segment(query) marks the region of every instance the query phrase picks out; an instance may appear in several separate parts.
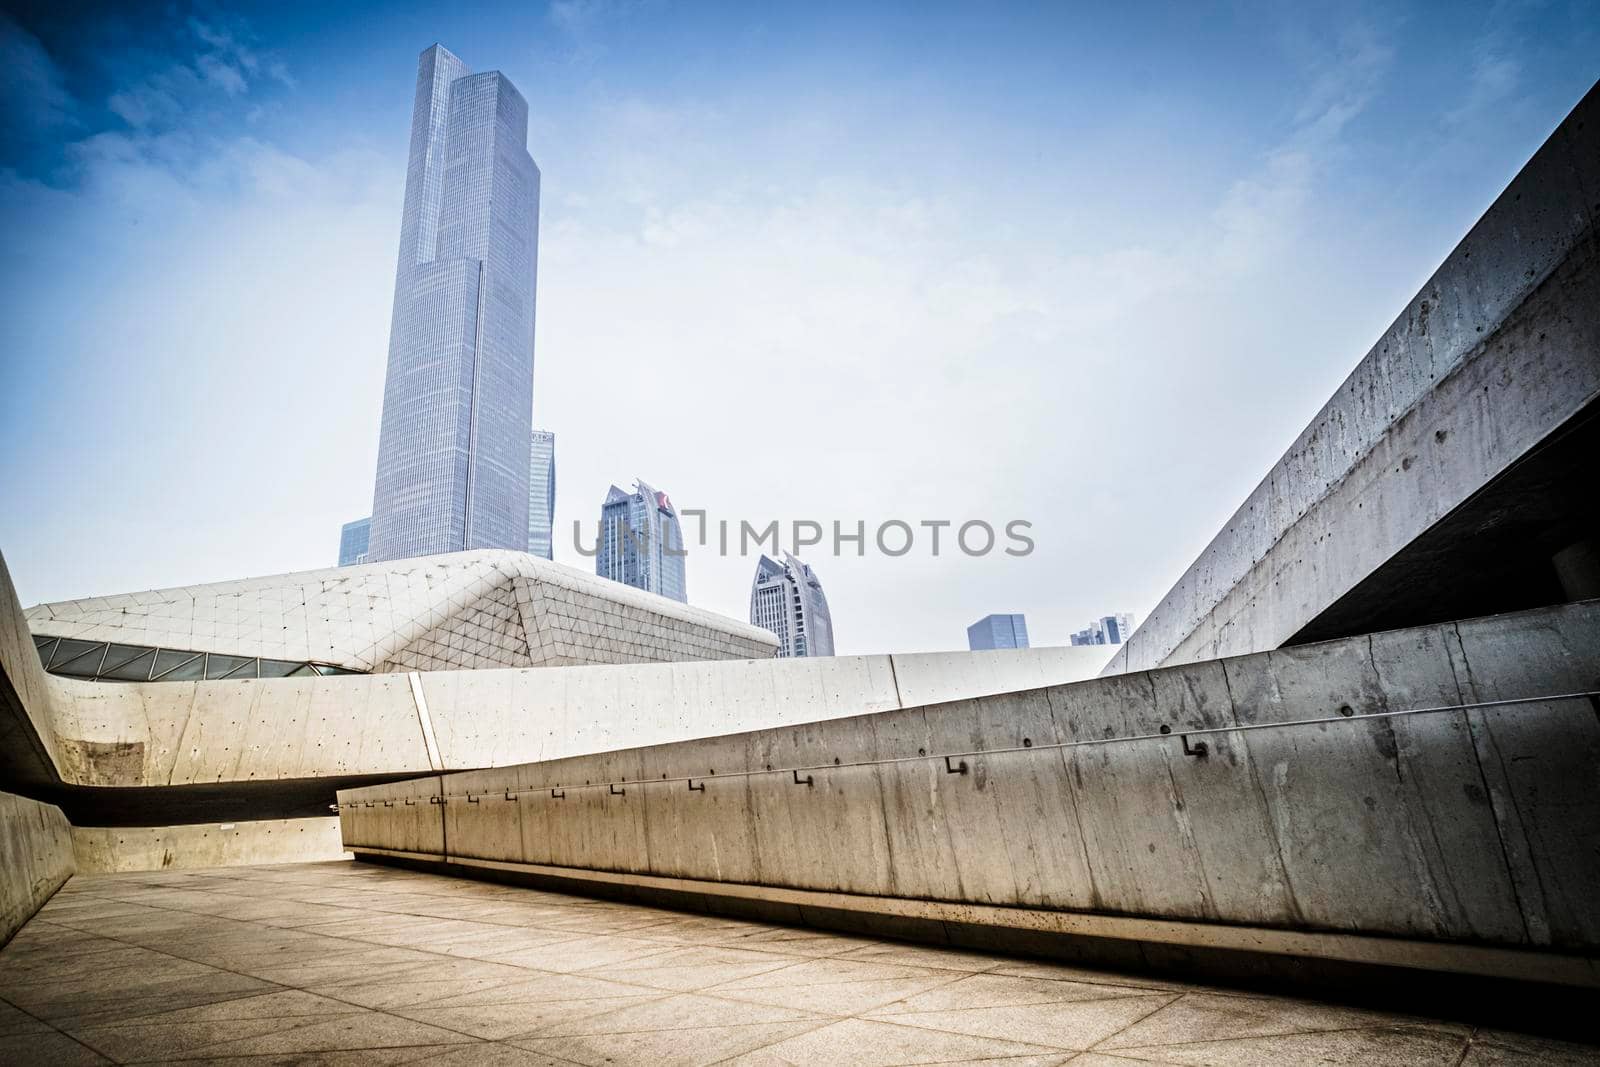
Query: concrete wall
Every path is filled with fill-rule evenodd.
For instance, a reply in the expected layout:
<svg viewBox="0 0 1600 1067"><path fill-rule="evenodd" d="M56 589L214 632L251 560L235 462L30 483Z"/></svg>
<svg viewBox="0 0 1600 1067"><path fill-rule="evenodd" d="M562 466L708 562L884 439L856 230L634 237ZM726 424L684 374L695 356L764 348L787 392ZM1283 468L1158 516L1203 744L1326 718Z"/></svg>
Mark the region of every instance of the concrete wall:
<svg viewBox="0 0 1600 1067"><path fill-rule="evenodd" d="M1051 648L994 652L461 671L247 681L147 683L97 683L50 677L53 734L63 778L75 784L98 786L163 786L417 772L508 764L895 708L914 702L991 693L1094 676L1111 650L1103 648ZM422 695L420 707L410 680L415 676Z"/></svg>
<svg viewBox="0 0 1600 1067"><path fill-rule="evenodd" d="M6 793L0 793L0 945L4 945L76 870L71 835L67 820L59 808Z"/></svg>
<svg viewBox="0 0 1600 1067"><path fill-rule="evenodd" d="M1600 185L1600 92L1598 87L1566 119L1449 257L1107 667L1108 674L1276 648L1444 516L1600 396L1600 267L1595 237Z"/></svg>
<svg viewBox="0 0 1600 1067"><path fill-rule="evenodd" d="M339 859L350 855L343 849L337 817L326 817L148 827L71 827L71 842L79 872L98 873L308 862Z"/></svg>
<svg viewBox="0 0 1600 1067"><path fill-rule="evenodd" d="M701 898L796 891L814 906L935 914L941 922L1065 923L1100 937L1118 937L1118 923L1155 923L1181 944L1216 943L1219 936L1299 953L1377 953L1389 962L1518 970L1551 979L1595 981L1600 915L1592 888L1600 883L1600 721L1589 698L1399 717L1376 713L1600 689L1600 602L1435 626L982 698L339 792L344 842L359 853L372 849L609 880L669 879ZM1415 946L1494 946L1519 962L1441 963ZM1206 757L1185 755L1183 732L1212 727ZM968 773L948 773L943 754L968 764ZM1048 744L1127 739L1116 743L1045 749ZM1254 724L1291 724L1252 732L1233 729Z"/></svg>

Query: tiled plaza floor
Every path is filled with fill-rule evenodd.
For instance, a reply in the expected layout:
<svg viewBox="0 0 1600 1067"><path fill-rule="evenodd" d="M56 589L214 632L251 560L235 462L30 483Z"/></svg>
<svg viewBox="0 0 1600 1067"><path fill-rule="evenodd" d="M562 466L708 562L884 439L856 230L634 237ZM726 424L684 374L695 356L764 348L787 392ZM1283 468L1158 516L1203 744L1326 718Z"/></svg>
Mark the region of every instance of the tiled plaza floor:
<svg viewBox="0 0 1600 1067"><path fill-rule="evenodd" d="M780 1063L920 1064L986 1060L1045 1065L1354 1063L1358 1064L1596 1063L1597 1049L1430 1020L1019 960L663 911L351 863L74 878L0 954L0 1064L137 1062L349 1064Z"/></svg>

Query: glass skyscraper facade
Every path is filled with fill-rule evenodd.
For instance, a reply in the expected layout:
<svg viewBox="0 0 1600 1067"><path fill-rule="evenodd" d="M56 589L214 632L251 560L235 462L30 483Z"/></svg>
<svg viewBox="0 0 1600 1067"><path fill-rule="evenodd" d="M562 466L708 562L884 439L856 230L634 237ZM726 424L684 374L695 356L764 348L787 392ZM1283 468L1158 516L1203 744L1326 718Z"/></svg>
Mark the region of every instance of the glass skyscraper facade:
<svg viewBox="0 0 1600 1067"><path fill-rule="evenodd" d="M967 628L969 650L1021 649L1030 647L1024 614L994 614L985 617Z"/></svg>
<svg viewBox="0 0 1600 1067"><path fill-rule="evenodd" d="M1125 642L1134 629L1132 615L1124 613L1100 618L1085 629L1072 635L1069 642L1074 646L1093 645L1117 645Z"/></svg>
<svg viewBox="0 0 1600 1067"><path fill-rule="evenodd" d="M667 495L639 480L631 493L612 485L602 506L596 566L597 575L681 602L687 602L684 543L678 517Z"/></svg>
<svg viewBox="0 0 1600 1067"><path fill-rule="evenodd" d="M500 72L472 74L459 59L437 44L421 54L415 97L368 558L376 561L479 548L528 548L529 461L540 172L526 149L527 102Z"/></svg>
<svg viewBox="0 0 1600 1067"><path fill-rule="evenodd" d="M553 559L552 533L556 494L555 435L550 431L533 430L530 439L529 507L527 541L527 552L546 559Z"/></svg>
<svg viewBox="0 0 1600 1067"><path fill-rule="evenodd" d="M344 524L341 528L341 532L338 565L342 567L366 562L368 553L371 519L367 517Z"/></svg>
<svg viewBox="0 0 1600 1067"><path fill-rule="evenodd" d="M834 648L831 614L819 580L811 568L785 551L783 562L762 555L758 562L750 597L750 622L772 632L779 637L777 657L833 656Z"/></svg>

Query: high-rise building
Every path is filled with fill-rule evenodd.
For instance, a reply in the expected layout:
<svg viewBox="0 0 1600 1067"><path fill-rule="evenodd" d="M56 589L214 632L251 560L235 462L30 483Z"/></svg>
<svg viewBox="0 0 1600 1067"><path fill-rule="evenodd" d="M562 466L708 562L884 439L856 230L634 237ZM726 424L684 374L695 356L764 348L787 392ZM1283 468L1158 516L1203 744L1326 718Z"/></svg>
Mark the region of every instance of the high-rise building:
<svg viewBox="0 0 1600 1067"><path fill-rule="evenodd" d="M341 528L341 532L338 565L342 567L361 564L367 561L371 520L369 516L344 524Z"/></svg>
<svg viewBox="0 0 1600 1067"><path fill-rule="evenodd" d="M772 632L780 638L777 656L782 657L833 656L834 648L831 614L820 582L811 568L785 551L782 563L763 554L759 560L752 586L750 602L750 622Z"/></svg>
<svg viewBox="0 0 1600 1067"><path fill-rule="evenodd" d="M552 533L556 494L555 437L553 432L535 429L531 432L530 443L527 552L545 559L553 559Z"/></svg>
<svg viewBox="0 0 1600 1067"><path fill-rule="evenodd" d="M598 575L682 602L687 602L685 563L686 551L677 515L667 495L637 480L632 494L612 485L602 507L596 569Z"/></svg>
<svg viewBox="0 0 1600 1067"><path fill-rule="evenodd" d="M526 549L528 536L528 480L540 173L526 148L527 102L500 72L473 73L445 48L435 44L421 54L416 86L368 559L378 561L477 548Z"/></svg>
<svg viewBox="0 0 1600 1067"><path fill-rule="evenodd" d="M1117 645L1125 642L1133 629L1133 616L1125 613L1100 618L1085 629L1072 635L1069 642L1074 646L1091 645Z"/></svg>
<svg viewBox="0 0 1600 1067"><path fill-rule="evenodd" d="M1030 647L1024 614L990 614L967 628L969 650L1022 649Z"/></svg>

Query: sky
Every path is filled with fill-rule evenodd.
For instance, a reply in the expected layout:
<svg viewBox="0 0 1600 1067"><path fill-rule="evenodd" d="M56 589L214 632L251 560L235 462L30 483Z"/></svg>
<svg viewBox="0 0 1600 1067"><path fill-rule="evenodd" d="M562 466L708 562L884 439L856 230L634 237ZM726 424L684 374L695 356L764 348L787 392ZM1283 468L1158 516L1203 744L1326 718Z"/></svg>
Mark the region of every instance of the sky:
<svg viewBox="0 0 1600 1067"><path fill-rule="evenodd" d="M575 546L575 521L590 540L607 487L641 478L715 522L866 524L868 546L805 550L829 597L840 654L963 648L967 625L990 612L1025 612L1034 645L1060 644L1101 614L1149 612L1600 72L1600 7L1589 1L1424 4L719 4L561 0L545 4L24 4L0 15L0 227L0 546L24 604L332 566L341 523L370 513L416 56L439 41L476 70L501 69L530 101L529 149L543 172L533 422L557 434L556 560L592 570ZM687 560L690 603L744 619L758 551L718 553L714 528ZM950 530L972 520L1030 523L1028 555L953 551ZM913 527L912 551L886 556L872 533L892 519ZM950 522L935 556L925 522Z"/></svg>

